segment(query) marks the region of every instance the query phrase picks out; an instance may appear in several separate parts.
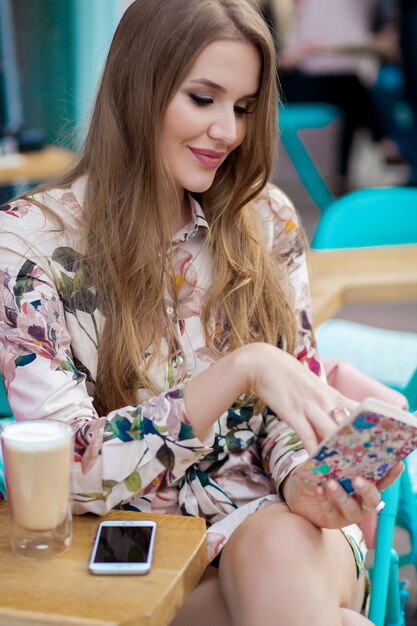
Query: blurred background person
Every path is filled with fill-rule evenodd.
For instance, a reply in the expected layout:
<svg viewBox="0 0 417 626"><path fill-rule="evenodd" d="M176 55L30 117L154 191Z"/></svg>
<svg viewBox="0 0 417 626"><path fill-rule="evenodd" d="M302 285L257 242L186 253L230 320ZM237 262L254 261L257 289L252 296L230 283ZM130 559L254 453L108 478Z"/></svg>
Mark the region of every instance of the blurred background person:
<svg viewBox="0 0 417 626"><path fill-rule="evenodd" d="M410 175L408 184L413 185L417 185L417 0L399 0L400 10L400 38L402 58L402 64L404 76L404 97L409 109L411 121L408 133L405 134L404 141L399 145L404 157L408 160L410 167Z"/></svg>
<svg viewBox="0 0 417 626"><path fill-rule="evenodd" d="M340 182L340 192L345 189L353 141L356 131L361 128L367 129L372 141L378 142L385 136L385 130L372 90L382 63L397 61L399 57L398 26L393 0L334 0L330 3L326 0L258 0L261 11L274 33L279 55L278 73L281 86L281 96L284 102L320 102L334 104L341 109L343 116L343 126L339 168Z"/></svg>

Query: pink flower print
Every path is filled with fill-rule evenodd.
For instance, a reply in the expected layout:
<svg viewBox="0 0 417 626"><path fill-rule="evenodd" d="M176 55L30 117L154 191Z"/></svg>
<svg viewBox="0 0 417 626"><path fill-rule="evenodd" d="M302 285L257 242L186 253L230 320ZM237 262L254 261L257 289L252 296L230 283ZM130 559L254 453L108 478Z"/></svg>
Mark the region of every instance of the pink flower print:
<svg viewBox="0 0 417 626"><path fill-rule="evenodd" d="M27 214L31 204L25 200L20 199L13 202L7 203L1 206L0 207L0 211L1 211L11 216L19 218L23 218Z"/></svg>
<svg viewBox="0 0 417 626"><path fill-rule="evenodd" d="M351 447L349 446L343 445L345 446L339 446L339 454L342 456L346 455L347 457L351 452Z"/></svg>
<svg viewBox="0 0 417 626"><path fill-rule="evenodd" d="M18 315L17 326L23 336L21 346L25 343L27 348L43 357L50 359L54 359L57 357L62 340L69 341L69 337L62 324L57 323L57 318L54 314L56 307L52 301L42 303L37 309L30 303L24 302Z"/></svg>
<svg viewBox="0 0 417 626"><path fill-rule="evenodd" d="M169 433L170 437L172 437L175 441L179 436L182 424L177 415L174 414L170 411L167 417L167 430Z"/></svg>
<svg viewBox="0 0 417 626"><path fill-rule="evenodd" d="M11 346L7 345L7 344L0 340L1 352L1 358L0 360L1 370L6 390L8 390L10 383L14 380L16 367L15 362L16 357L17 353L12 350Z"/></svg>
<svg viewBox="0 0 417 626"><path fill-rule="evenodd" d="M14 378L16 366L24 366L38 356L43 357L51 361L51 367L63 367L68 360L68 355L65 349L65 345L69 345L70 339L62 319L62 308L57 300L53 298L49 300L41 297L34 303L23 302L19 308L10 291L4 300L6 307L0 311L0 320L2 324L2 335L0 341L5 352L2 357L5 378L7 386ZM70 364L63 369L73 369Z"/></svg>
<svg viewBox="0 0 417 626"><path fill-rule="evenodd" d="M81 462L82 472L84 474L88 473L94 465L99 455L103 442L104 431L107 421L105 417L89 420L82 428L78 427L76 431L74 450L74 458L75 462Z"/></svg>
<svg viewBox="0 0 417 626"><path fill-rule="evenodd" d="M10 275L4 272L0 271L0 322L13 323L13 319L9 316L13 316L13 310L15 307L15 300L9 286L10 282Z"/></svg>
<svg viewBox="0 0 417 626"><path fill-rule="evenodd" d="M195 354L202 362L211 364L215 362L218 358L214 351L210 347L206 346L201 347L195 350Z"/></svg>
<svg viewBox="0 0 417 626"><path fill-rule="evenodd" d="M192 262L193 258L190 253L178 247L174 252L173 259L173 267L175 275L175 286L178 304L177 316L180 320L199 315L202 307L202 300L200 292L196 287L197 283L197 274Z"/></svg>
<svg viewBox="0 0 417 626"><path fill-rule="evenodd" d="M275 216L277 220L283 224L286 232L289 232L298 228L297 224L294 220L295 214L294 209L288 205L282 205L279 209L273 208L270 202L270 209Z"/></svg>
<svg viewBox="0 0 417 626"><path fill-rule="evenodd" d="M60 201L70 208L72 211L75 219L78 223L82 222L82 209L75 196L72 192L66 192L61 196Z"/></svg>
<svg viewBox="0 0 417 626"><path fill-rule="evenodd" d="M209 532L207 535L207 544L208 556L209 560L213 559L221 550L224 546L226 542L226 537L222 534L213 532Z"/></svg>
<svg viewBox="0 0 417 626"><path fill-rule="evenodd" d="M319 376L320 375L321 367L320 363L315 356L315 354L309 354L307 348L302 349L297 355L297 359L302 363L306 363L309 369L314 373Z"/></svg>
<svg viewBox="0 0 417 626"><path fill-rule="evenodd" d="M161 491L157 492L152 499L151 504L151 509L153 513L175 514L179 514L178 495L178 491L176 487L168 487Z"/></svg>
<svg viewBox="0 0 417 626"><path fill-rule="evenodd" d="M213 343L216 349L220 351L226 349L231 335L230 324L225 320L221 314L217 314L216 319L214 324L213 337Z"/></svg>

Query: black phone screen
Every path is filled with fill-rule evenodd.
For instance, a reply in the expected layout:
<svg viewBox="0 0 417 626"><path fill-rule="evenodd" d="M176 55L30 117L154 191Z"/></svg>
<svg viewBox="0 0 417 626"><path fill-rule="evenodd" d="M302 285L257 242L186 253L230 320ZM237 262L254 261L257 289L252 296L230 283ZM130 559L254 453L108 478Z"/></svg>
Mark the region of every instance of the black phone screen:
<svg viewBox="0 0 417 626"><path fill-rule="evenodd" d="M147 561L153 528L152 526L103 526L101 530L97 549L94 560L95 563L141 563Z"/></svg>

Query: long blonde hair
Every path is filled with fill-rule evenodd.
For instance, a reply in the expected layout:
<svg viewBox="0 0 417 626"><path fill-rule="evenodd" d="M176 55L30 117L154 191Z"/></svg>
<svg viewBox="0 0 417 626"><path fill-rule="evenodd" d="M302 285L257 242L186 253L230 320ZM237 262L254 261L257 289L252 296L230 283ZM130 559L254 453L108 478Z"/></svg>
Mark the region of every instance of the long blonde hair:
<svg viewBox="0 0 417 626"><path fill-rule="evenodd" d="M216 278L208 292L201 315L207 343L217 354L255 340L262 340L276 345L285 340L289 350L294 346L294 318L287 291L284 271L263 245L256 214L249 202L261 192L269 177L275 156L277 102L274 48L266 24L247 0L136 0L126 11L114 35L94 107L89 131L76 165L58 181L58 186L66 186L83 174L88 174L84 205L84 242L92 284L96 285L105 322L99 343L95 399L98 410L106 411L137 402L137 389L144 388L158 394L148 370L159 350L150 355L150 346L158 347L163 339L182 350L175 321L166 313L164 299L167 289L176 296L171 251L172 225L181 210L170 175L166 170L160 150L161 123L167 106L198 55L207 44L218 39L241 39L251 41L260 52L262 65L259 94L254 114L249 117L246 139L220 167L211 188L198 197L209 224L208 245L213 258L213 274ZM220 316L223 321L223 338L215 336L212 320Z"/></svg>

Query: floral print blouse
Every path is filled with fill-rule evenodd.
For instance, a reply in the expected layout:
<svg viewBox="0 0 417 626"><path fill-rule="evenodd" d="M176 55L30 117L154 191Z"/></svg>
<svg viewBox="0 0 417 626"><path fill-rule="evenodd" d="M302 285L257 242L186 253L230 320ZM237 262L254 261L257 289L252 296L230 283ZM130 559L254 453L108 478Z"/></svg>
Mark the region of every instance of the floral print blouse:
<svg viewBox="0 0 417 626"><path fill-rule="evenodd" d="M175 316L183 351L171 354L167 345L161 345L159 364L153 372L155 382L163 392L155 398L141 392L138 405L121 407L105 415L97 415L92 400L97 363L97 347L103 318L97 307L95 293L83 270L80 236L85 178L80 178L69 189L55 189L37 198L59 215L65 225L64 233L60 231L51 217L36 205L21 199L2 206L0 214L0 365L10 404L16 419L52 418L70 422L75 432L74 492L73 510L78 514L89 511L102 515L114 507L150 512L182 514L205 517L208 529L209 559L214 557L234 530L248 514L282 500L278 487L291 470L307 457L298 438L290 428L267 410L260 415L238 401L216 422L212 435L203 440L197 438L188 419L183 396L184 383L174 384L180 373L186 380L210 365L216 358L206 345L200 318L201 305L211 280L211 259L204 243L208 228L202 208L192 199L192 220L172 238L179 306ZM261 216L266 247L278 254L287 268L294 296L299 331L296 357L316 373L321 374L313 343L308 279L304 246L295 210L286 195L270 184L252 206ZM175 314L167 296L166 309L169 315Z"/></svg>

